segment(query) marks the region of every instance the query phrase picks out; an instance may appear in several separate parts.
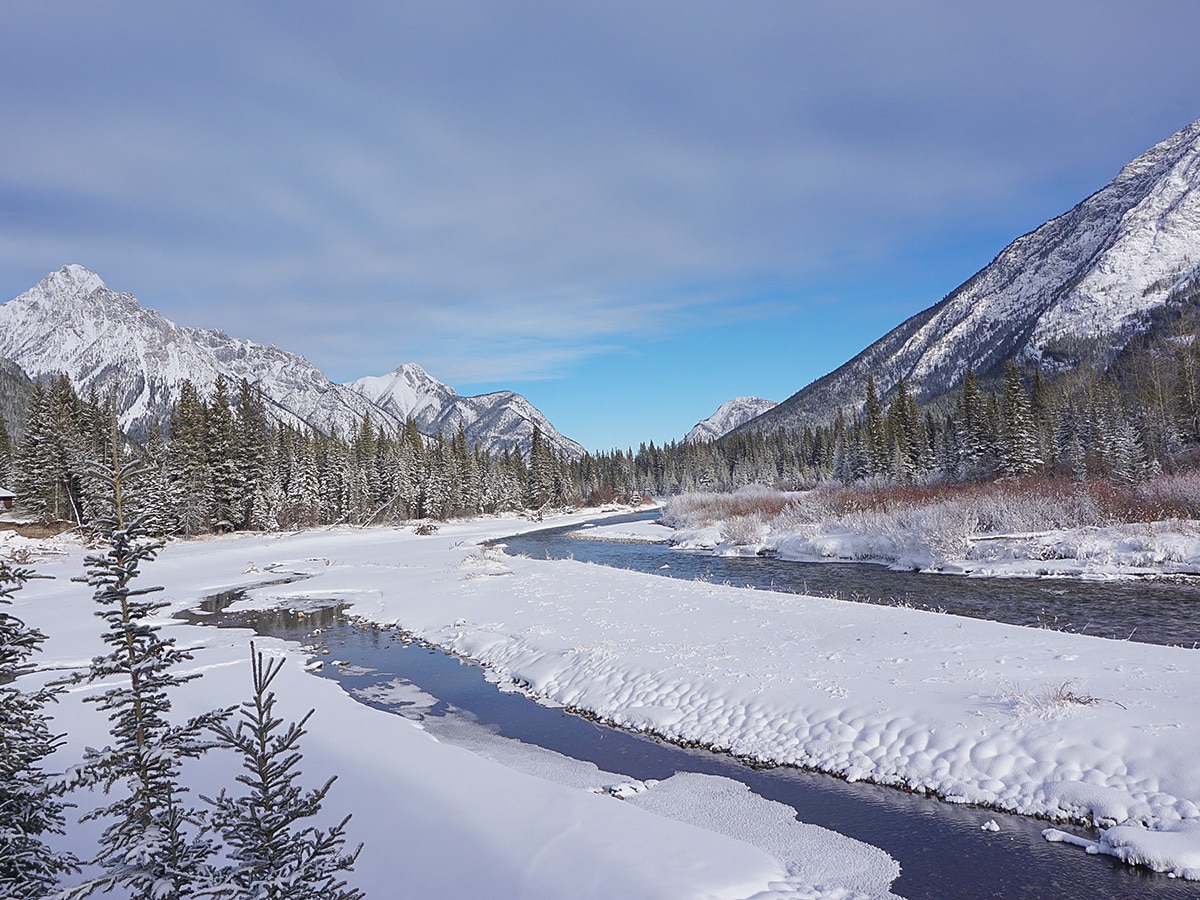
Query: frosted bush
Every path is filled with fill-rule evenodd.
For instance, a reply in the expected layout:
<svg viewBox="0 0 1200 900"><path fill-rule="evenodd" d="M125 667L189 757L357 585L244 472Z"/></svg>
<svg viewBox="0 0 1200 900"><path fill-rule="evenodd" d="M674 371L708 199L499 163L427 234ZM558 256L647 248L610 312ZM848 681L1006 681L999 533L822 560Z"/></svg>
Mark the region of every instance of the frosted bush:
<svg viewBox="0 0 1200 900"><path fill-rule="evenodd" d="M736 516L723 522L721 531L722 543L732 546L755 546L761 543L767 531L767 525L762 515L758 513L753 513L748 515Z"/></svg>
<svg viewBox="0 0 1200 900"><path fill-rule="evenodd" d="M786 493L754 485L731 494L692 494L671 498L664 507L664 522L684 529L718 526L724 543L751 547L765 542L777 549L787 542L791 553L851 558L906 559L910 562L976 558L980 552L977 538L1072 531L1135 522L1200 519L1200 470L1160 477L1136 488L1099 481L1082 484L1052 479L1003 480L998 482L915 486L877 485L866 487L825 486L803 493ZM1057 557L1060 552L1031 545L1027 552ZM1196 530L1186 523L1172 527L1175 532Z"/></svg>
<svg viewBox="0 0 1200 900"><path fill-rule="evenodd" d="M957 502L946 502L934 506L915 509L901 517L899 524L917 546L912 547L914 551L926 550L933 556L944 559L965 557L971 546L971 539L979 532L979 523L975 511L965 504Z"/></svg>
<svg viewBox="0 0 1200 900"><path fill-rule="evenodd" d="M701 528L734 518L756 514L768 518L773 517L789 505L798 494L781 492L755 483L732 493L693 493L677 495L665 501L661 515L663 523L676 528Z"/></svg>
<svg viewBox="0 0 1200 900"><path fill-rule="evenodd" d="M1177 518L1200 519L1200 470L1191 470L1186 472L1161 476L1148 483L1139 486L1136 490L1136 498L1155 513L1154 518Z"/></svg>

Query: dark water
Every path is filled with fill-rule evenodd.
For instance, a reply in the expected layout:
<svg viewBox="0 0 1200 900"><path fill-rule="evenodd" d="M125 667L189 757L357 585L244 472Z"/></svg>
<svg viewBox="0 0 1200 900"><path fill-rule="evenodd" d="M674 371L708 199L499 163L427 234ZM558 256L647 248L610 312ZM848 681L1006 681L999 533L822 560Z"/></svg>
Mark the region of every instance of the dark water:
<svg viewBox="0 0 1200 900"><path fill-rule="evenodd" d="M537 704L522 695L502 692L486 680L482 668L409 640L395 631L345 621L338 606L233 614L218 611L239 595L232 592L205 601L206 614L186 616L193 622L253 628L259 633L314 646L316 658L327 661L320 674L336 679L350 692L403 678L440 700L431 715L464 715L502 735L594 763L605 770L638 779L662 779L681 771L721 775L743 782L760 795L792 806L802 821L820 825L882 848L901 863L902 873L892 890L911 900L946 900L950 898L1199 898L1200 886L1129 868L1108 857L1088 857L1082 850L1042 840L1043 822L939 801L869 784L849 784L832 777L786 767L755 769L725 755L678 747ZM1001 826L998 833L981 831L981 825L992 818ZM369 704L391 712L404 712L382 703Z"/></svg>
<svg viewBox="0 0 1200 900"><path fill-rule="evenodd" d="M885 604L903 603L922 608L1019 625L1051 628L1096 636L1194 648L1200 645L1200 578L1189 577L1155 580L1090 581L1070 579L986 578L890 571L886 566L865 563L791 562L762 557L716 557L700 552L674 550L664 545L585 540L567 537L578 525L507 538L502 542L507 552L538 558L573 559L689 580L705 579L713 582ZM606 520L603 524L656 518L657 513L648 513Z"/></svg>

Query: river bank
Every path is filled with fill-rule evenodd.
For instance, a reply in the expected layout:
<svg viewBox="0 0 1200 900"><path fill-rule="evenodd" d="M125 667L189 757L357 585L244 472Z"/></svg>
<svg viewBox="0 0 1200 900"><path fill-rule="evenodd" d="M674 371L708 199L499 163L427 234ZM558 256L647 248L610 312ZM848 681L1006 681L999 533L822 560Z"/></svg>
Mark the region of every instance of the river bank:
<svg viewBox="0 0 1200 900"><path fill-rule="evenodd" d="M401 529L345 529L266 537L248 536L170 545L155 565L154 580L186 586L186 597L264 580L264 572L302 574L304 581L251 591L246 604L266 607L337 601L362 620L401 627L418 637L489 666L494 676L546 701L583 709L620 725L716 747L747 758L804 766L976 804L1107 827L1091 849L1188 878L1200 873L1193 822L1200 816L1200 763L1193 752L1200 735L1192 711L1200 677L1195 651L1023 628L926 612L655 577L575 562L514 558L478 542L514 529L503 522L450 523L429 537Z"/></svg>
<svg viewBox="0 0 1200 900"><path fill-rule="evenodd" d="M315 787L337 774L321 817L331 823L350 813L349 844L365 844L349 881L370 896L558 898L562 897L885 898L899 867L881 851L825 830L801 827L781 805L758 800L738 785L740 803L773 831L804 830L805 857L821 861L803 873L753 841L753 820L741 837L693 824L730 786L716 780L705 783L662 782L663 809L653 812L603 792L611 775L595 769L576 773L569 784L509 766L434 738L418 724L361 704L333 682L307 674L304 667L331 659L277 639L259 638L259 650L289 659L276 683L279 715L296 720L315 707L303 742L305 783ZM321 531L287 535L247 535L170 544L143 574L144 584L165 584L173 614L218 591L257 585L289 573L309 578L320 596L297 604L314 612L329 605L325 590L355 592L320 580L319 574L384 573L396 589L403 573L423 571L437 583L447 560L456 571L459 555L478 541L536 523L497 520L448 526L432 537L395 529ZM13 612L49 635L36 672L20 681L28 687L82 668L102 649L89 588L70 580L81 572L84 548L70 540L44 545L27 560L44 576L16 594ZM249 630L217 630L165 617L157 623L195 657L188 671L204 676L174 692L174 711L180 718L244 700L249 692ZM85 746L103 747L108 740L103 716L83 701L101 687L75 686L51 708L53 730L65 733L63 746L47 767L62 770L80 760ZM218 752L183 767L192 800L232 786L241 762ZM104 796L76 791L67 834L53 844L85 858L94 850L100 822L76 824L75 818L105 801ZM260 587L268 606L277 587Z"/></svg>

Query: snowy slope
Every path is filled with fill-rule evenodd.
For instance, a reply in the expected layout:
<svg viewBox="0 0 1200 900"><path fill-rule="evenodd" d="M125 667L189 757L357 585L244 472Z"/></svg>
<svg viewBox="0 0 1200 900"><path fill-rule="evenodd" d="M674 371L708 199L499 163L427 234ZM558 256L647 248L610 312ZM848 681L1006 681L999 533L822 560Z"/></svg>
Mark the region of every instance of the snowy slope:
<svg viewBox="0 0 1200 900"><path fill-rule="evenodd" d="M243 377L260 392L274 421L343 434L352 433L369 413L373 422L395 430L412 414L423 434L454 433L462 423L470 440L493 452L516 445L527 452L535 423L555 448L577 457L584 449L560 434L527 400L509 391L467 398L425 374L418 366L402 366L390 375L338 386L302 356L211 330L181 326L140 304L132 294L111 291L98 275L79 265L70 265L48 275L34 287L0 307L0 358L12 359L33 379L65 372L78 392L116 390L121 426L139 437L151 424L166 419L185 378L206 394L221 373L234 391Z"/></svg>
<svg viewBox="0 0 1200 900"><path fill-rule="evenodd" d="M1010 244L986 267L936 305L909 319L842 367L811 384L747 428L794 427L831 418L839 408L861 405L867 374L873 374L882 393L891 389L902 375L920 399L928 399L958 385L969 365L982 374L995 373L1008 358L1049 372L1111 360L1132 335L1148 329L1148 314L1200 281L1200 124L1198 120L1127 164L1110 183L1069 211Z"/></svg>
<svg viewBox="0 0 1200 900"><path fill-rule="evenodd" d="M688 443L715 440L730 432L751 419L768 411L776 406L777 402L757 397L736 397L724 403L708 418L698 423L689 431L684 440Z"/></svg>
<svg viewBox="0 0 1200 900"><path fill-rule="evenodd" d="M509 390L468 397L461 396L452 388L431 377L418 364L403 364L387 375L364 377L343 385L358 392L397 419L403 421L411 416L422 433L453 435L462 427L470 444L477 444L492 454L516 446L526 453L530 450L535 425L549 445L571 458L583 456L584 448L559 433L544 416L522 396Z"/></svg>
<svg viewBox="0 0 1200 900"><path fill-rule="evenodd" d="M153 310L142 307L132 294L112 292L97 275L78 265L70 265L48 275L34 287L0 307L0 355L18 362L32 378L65 372L79 392L95 388L102 395L115 388L122 427L137 435L167 416L183 381L188 378L205 393L222 373L234 391L242 377L260 390L274 419L285 423L304 424L323 431L349 432L368 412L393 425L398 424L356 393L331 383L319 370L300 355L229 336L220 331L179 326Z"/></svg>

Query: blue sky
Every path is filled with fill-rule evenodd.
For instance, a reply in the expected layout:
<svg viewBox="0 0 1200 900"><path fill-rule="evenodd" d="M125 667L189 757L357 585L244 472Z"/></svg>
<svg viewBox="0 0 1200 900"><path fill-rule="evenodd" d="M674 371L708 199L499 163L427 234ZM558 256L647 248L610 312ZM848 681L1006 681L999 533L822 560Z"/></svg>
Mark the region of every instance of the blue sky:
<svg viewBox="0 0 1200 900"><path fill-rule="evenodd" d="M465 394L507 388L525 393L563 432L596 450L677 439L729 397L750 393L782 400L953 289L1015 238L1099 189L1128 160L1200 116L1200 68L1194 63L1200 6L1191 2L805 3L445 2L433 3L9 3L0 37L0 299L13 297L62 264L79 262L179 323L211 327L302 353L338 382L415 362Z"/></svg>

